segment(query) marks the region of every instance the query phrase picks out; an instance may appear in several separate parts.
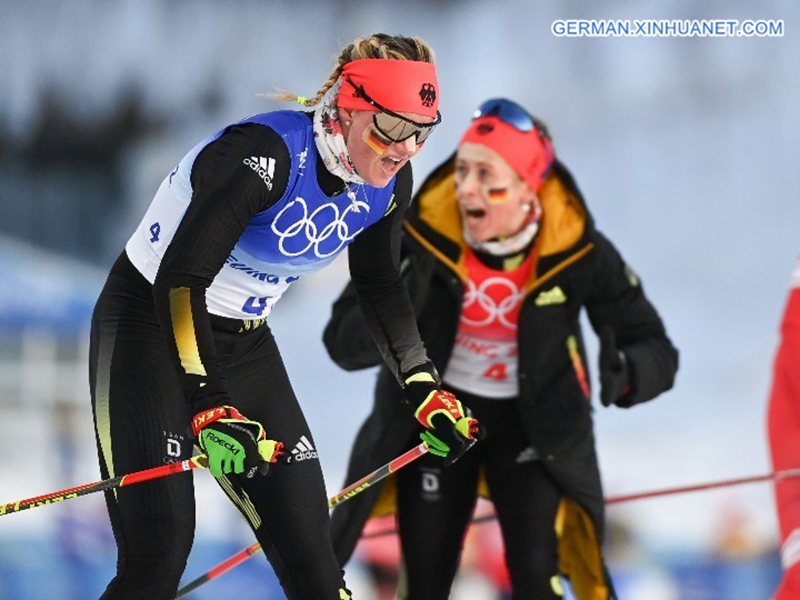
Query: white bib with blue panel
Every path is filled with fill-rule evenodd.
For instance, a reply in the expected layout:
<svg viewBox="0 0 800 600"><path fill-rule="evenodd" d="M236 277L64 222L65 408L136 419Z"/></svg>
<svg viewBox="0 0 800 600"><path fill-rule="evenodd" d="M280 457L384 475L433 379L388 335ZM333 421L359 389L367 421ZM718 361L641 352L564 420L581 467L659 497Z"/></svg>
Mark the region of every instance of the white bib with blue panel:
<svg viewBox="0 0 800 600"><path fill-rule="evenodd" d="M257 215L247 226L206 293L207 309L212 314L245 320L264 318L292 282L331 263L359 233L383 217L392 203L394 179L384 188L351 184L352 193L329 198L317 184L317 152L311 121L306 115L295 111L278 111L253 116L241 122L269 126L284 138L291 157L291 170L284 196L268 209ZM198 153L221 135L220 131L199 144L186 155L162 183L142 221L126 245L126 251L131 261L150 283L154 282L162 258L192 199L191 170ZM274 175L274 158L254 156L245 158L243 162L271 186Z"/></svg>

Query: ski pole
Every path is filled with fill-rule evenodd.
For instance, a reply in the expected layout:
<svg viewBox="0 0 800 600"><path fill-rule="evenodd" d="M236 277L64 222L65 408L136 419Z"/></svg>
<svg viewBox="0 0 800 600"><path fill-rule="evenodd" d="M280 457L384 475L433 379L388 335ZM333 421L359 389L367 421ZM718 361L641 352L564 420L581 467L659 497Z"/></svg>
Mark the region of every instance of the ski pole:
<svg viewBox="0 0 800 600"><path fill-rule="evenodd" d="M428 452L428 445L423 442L369 474L350 485L329 499L328 503L329 509L342 503L356 495ZM178 590L175 598L181 598L207 582L232 569L242 563L260 550L262 545L255 543L229 558Z"/></svg>
<svg viewBox="0 0 800 600"><path fill-rule="evenodd" d="M207 457L203 455L198 455L189 459L165 465L139 471L92 483L82 485L16 502L0 505L0 516L18 512L31 508L48 505L93 493L114 488L119 488L154 479L198 468L208 468Z"/></svg>
<svg viewBox="0 0 800 600"><path fill-rule="evenodd" d="M423 442L369 474L355 482L329 499L329 509L343 502L379 481L428 452L428 445Z"/></svg>

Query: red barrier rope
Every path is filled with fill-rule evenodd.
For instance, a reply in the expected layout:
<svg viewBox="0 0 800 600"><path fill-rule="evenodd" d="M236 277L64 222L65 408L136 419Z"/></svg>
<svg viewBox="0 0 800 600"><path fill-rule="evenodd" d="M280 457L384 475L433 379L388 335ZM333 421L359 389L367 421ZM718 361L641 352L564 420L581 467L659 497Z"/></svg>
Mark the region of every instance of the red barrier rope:
<svg viewBox="0 0 800 600"><path fill-rule="evenodd" d="M678 487L646 492L610 497L605 500L607 505L636 500L699 491L777 479L800 477L800 469L790 469L775 472L764 475L725 480L688 486Z"/></svg>
<svg viewBox="0 0 800 600"><path fill-rule="evenodd" d="M606 498L605 503L609 505L650 498L693 492L765 481L800 477L800 469L787 469L764 475L725 480L687 486L668 488L657 490L610 497ZM392 528L361 535L361 539L370 539L395 534L397 529ZM480 524L496 519L496 514L492 512L472 519L471 524Z"/></svg>

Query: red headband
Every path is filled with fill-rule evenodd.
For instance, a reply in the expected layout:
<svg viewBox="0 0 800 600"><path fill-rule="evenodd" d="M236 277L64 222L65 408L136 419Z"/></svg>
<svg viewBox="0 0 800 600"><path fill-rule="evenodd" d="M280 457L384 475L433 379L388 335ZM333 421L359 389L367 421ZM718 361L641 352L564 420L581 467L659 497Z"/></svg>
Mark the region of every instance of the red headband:
<svg viewBox="0 0 800 600"><path fill-rule="evenodd" d="M363 87L364 92L377 103L389 110L400 113L409 113L432 117L437 117L439 102L439 93L435 67L432 63L420 61L397 59L359 59L347 63L343 68L337 105L343 108L374 111L379 110L360 97L357 90L350 83L348 79L357 87Z"/></svg>
<svg viewBox="0 0 800 600"><path fill-rule="evenodd" d="M543 138L535 128L528 132L524 132L492 115L479 118L473 121L459 143L474 143L490 148L502 157L528 184L534 192L538 192L545 175L552 164L554 153L550 141Z"/></svg>

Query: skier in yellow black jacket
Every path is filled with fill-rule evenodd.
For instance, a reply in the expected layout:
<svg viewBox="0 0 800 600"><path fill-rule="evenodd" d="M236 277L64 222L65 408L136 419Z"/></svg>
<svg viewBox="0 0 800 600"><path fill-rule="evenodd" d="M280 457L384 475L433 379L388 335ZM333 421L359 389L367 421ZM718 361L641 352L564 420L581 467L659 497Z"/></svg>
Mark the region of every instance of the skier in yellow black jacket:
<svg viewBox="0 0 800 600"><path fill-rule="evenodd" d="M594 440L589 373L579 315L583 308L600 340L599 367L602 405L626 408L651 399L673 386L679 355L666 334L661 318L645 295L639 277L595 226L571 173L555 156L547 129L520 106L503 98L482 104L452 157L428 176L406 216L402 266L425 346L445 385L470 407L488 435L450 467L430 455L397 472L389 483L370 489L333 511L333 544L342 566L349 560L366 520L387 505L397 509L403 565L399 597L413 600L446 599L457 570L462 541L478 495L490 497L497 511L514 598L563 598L562 577L567 577L579 600L610 600L616 596L600 550L604 527L603 493ZM353 445L346 483L353 482L418 442L419 430L406 419L401 393L389 369L379 370L373 408ZM381 358L363 321L351 283L334 305L323 339L332 358L344 369L355 370L380 364Z"/></svg>

